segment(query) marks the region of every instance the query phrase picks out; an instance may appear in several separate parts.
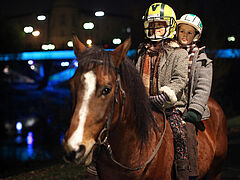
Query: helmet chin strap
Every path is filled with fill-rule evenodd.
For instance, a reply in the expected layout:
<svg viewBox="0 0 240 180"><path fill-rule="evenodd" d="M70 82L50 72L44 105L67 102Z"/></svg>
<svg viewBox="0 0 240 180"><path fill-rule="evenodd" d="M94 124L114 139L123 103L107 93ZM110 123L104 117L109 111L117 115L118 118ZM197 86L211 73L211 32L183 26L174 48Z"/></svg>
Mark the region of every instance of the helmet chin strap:
<svg viewBox="0 0 240 180"><path fill-rule="evenodd" d="M162 36L158 36L158 38L155 32L156 29L153 30L153 35L149 37L150 40L154 42L157 42L162 40L167 39L168 36L170 31L169 30L170 28L169 27L165 27L165 34ZM153 38L150 37L154 36L153 37Z"/></svg>

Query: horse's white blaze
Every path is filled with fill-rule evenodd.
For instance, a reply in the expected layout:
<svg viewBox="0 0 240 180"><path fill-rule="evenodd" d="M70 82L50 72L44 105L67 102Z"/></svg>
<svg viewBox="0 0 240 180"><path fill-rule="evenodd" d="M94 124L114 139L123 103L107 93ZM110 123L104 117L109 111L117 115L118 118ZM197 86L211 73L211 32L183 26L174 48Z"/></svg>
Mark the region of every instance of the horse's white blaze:
<svg viewBox="0 0 240 180"><path fill-rule="evenodd" d="M92 72L94 71L89 71L83 75L84 77L84 92L83 99L79 112L79 121L77 129L75 131L69 139L68 141L68 145L71 149L72 150L77 151L81 143L83 138L84 128L85 123L88 112L89 106L89 101L91 97L91 95L95 92L96 88L96 75Z"/></svg>

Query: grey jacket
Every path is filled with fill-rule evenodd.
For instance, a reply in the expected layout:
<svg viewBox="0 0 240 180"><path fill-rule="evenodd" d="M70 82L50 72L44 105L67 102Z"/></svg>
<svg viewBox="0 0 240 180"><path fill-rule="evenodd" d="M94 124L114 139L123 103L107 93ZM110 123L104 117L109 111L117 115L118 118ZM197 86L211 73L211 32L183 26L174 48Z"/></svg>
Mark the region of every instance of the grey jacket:
<svg viewBox="0 0 240 180"><path fill-rule="evenodd" d="M175 41L171 41L168 48L164 52L161 57L158 69L158 85L157 83L158 94L162 93L160 92L164 92L169 96L170 94L170 101L172 102L167 102L162 106L165 108L170 108L174 106L177 106L182 112L185 110L187 103L187 96L184 91L186 87L188 71L188 55L187 51L181 48L180 47ZM141 67L144 56L144 54L140 54L136 65L137 70L140 72L142 67ZM173 99L176 98L176 99L175 103L172 99Z"/></svg>
<svg viewBox="0 0 240 180"><path fill-rule="evenodd" d="M202 120L207 119L209 118L210 114L209 108L208 108L207 104L211 89L212 81L212 76L213 72L212 68L212 60L208 58L205 52L204 53L205 47L201 48L199 48L199 51L196 51L193 60L190 73L191 73L190 77L189 90L188 108L191 109L195 110L201 114L202 116Z"/></svg>

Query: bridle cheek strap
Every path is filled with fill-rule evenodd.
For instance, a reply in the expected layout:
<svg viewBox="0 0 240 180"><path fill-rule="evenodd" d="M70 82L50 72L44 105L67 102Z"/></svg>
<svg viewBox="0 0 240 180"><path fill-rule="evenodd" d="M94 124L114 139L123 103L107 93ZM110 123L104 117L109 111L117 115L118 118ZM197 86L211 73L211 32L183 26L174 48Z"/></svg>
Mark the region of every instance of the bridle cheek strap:
<svg viewBox="0 0 240 180"><path fill-rule="evenodd" d="M116 86L114 93L114 99L111 108L110 113L108 117L107 121L104 126L102 130L100 132L97 138L97 142L95 142L99 145L101 145L105 144L108 138L109 134L110 126L112 121L115 108L115 104L118 103L119 103L117 98L118 96L119 88L122 94L122 104L121 102L120 107L118 121L120 118L122 113L122 109L125 103L125 92L122 88L121 84L120 75L121 74L117 73Z"/></svg>

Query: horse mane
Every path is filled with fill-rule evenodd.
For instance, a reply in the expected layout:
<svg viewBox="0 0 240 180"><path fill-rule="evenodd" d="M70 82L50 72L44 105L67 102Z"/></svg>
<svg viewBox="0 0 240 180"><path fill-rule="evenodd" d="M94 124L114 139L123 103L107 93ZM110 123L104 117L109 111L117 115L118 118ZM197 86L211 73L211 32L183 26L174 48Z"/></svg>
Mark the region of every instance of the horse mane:
<svg viewBox="0 0 240 180"><path fill-rule="evenodd" d="M122 63L120 66L120 71L121 79L129 92L135 116L136 125L137 129L137 133L140 139L144 141L148 139L148 134L150 130L151 127L154 127L155 123L152 113L151 107L145 87L142 81L142 78L133 63L133 61L128 58L126 58Z"/></svg>
<svg viewBox="0 0 240 180"><path fill-rule="evenodd" d="M122 62L119 68L121 80L126 88L125 90L129 92L134 113L135 117L134 119L136 124L136 132L138 136L143 142L147 140L149 132L151 127L155 127L156 124L153 117L150 103L141 77L134 65L132 60L126 57ZM98 59L103 61L104 65L113 67L114 66L112 61L110 52L106 52L103 48L95 47L93 47L86 50L86 51L79 55L78 60L79 58L79 67L83 70L87 71L97 66L97 61L91 61L91 59Z"/></svg>

